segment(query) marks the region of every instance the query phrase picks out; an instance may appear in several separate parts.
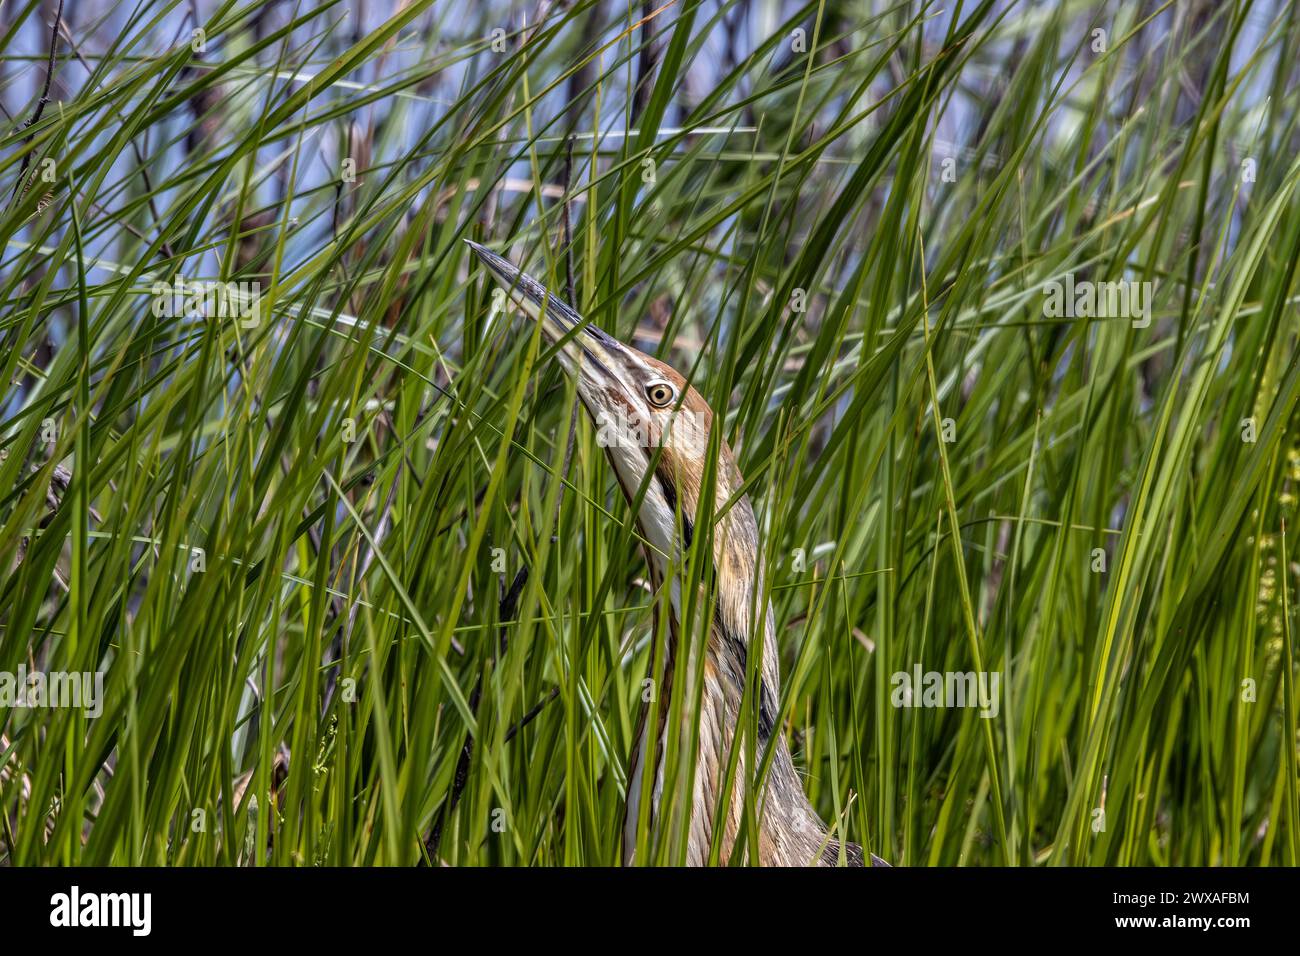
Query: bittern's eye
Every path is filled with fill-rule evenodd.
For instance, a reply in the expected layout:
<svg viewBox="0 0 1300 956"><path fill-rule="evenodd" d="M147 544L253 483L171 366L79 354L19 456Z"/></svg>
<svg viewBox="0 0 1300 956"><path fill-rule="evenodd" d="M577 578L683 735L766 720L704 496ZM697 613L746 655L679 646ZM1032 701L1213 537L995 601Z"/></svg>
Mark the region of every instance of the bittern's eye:
<svg viewBox="0 0 1300 956"><path fill-rule="evenodd" d="M647 385L645 391L648 400L654 407L664 407L670 404L675 398L675 390L670 383L662 381L655 381Z"/></svg>

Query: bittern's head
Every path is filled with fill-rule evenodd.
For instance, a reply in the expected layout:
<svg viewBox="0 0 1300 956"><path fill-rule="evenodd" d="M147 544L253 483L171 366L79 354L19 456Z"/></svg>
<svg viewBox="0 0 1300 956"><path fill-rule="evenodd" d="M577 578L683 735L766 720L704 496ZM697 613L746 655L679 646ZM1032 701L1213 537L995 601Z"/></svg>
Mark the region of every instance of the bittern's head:
<svg viewBox="0 0 1300 956"><path fill-rule="evenodd" d="M620 342L582 318L568 305L499 255L474 242L468 243L520 309L539 323L546 342L559 346L557 355L567 371L577 378L577 392L597 428L597 440L608 452L630 503L653 464L654 474L646 485L638 516L642 528L656 548L669 555L689 541L691 519L695 516L714 415L703 399L672 367ZM717 475L716 499L722 504L739 479L725 443L720 443L721 459ZM676 533L677 527L685 527L686 542Z"/></svg>

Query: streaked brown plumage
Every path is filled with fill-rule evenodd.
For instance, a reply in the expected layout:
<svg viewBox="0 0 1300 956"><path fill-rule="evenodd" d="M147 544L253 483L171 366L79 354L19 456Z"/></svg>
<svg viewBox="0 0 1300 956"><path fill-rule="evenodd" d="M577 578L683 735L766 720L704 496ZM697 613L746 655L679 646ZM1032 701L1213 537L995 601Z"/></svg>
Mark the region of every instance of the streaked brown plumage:
<svg viewBox="0 0 1300 956"><path fill-rule="evenodd" d="M756 632L763 634L758 706L759 753L775 733L773 761L758 808L758 857L762 865L837 865L842 849L808 802L783 735L774 727L780 690L774 620L770 604L757 599L763 592L758 528L747 496L725 507L743 482L727 443L721 441L716 473L713 543L716 609L703 660L703 696L699 727L699 746L689 818L686 860L689 865L707 864L722 783L741 710L748 658ZM556 355L576 379L579 396L598 428L624 427L605 446L627 501L633 505L650 467L654 466L636 514L656 589L671 579L670 557L682 555L690 541L705 474L713 412L700 395L673 368L616 340L588 322L503 258L471 241L471 247L520 308L539 322L548 343L563 343ZM645 708L629 770L624 858L632 863L648 742ZM721 862L729 860L742 827L744 772L741 760L723 824ZM674 653L680 648L678 583L670 580L673 614L669 622L665 672L659 676L659 699L670 700ZM667 708L662 707L649 814L654 820L660 813ZM857 844L843 844L843 855L848 865L864 865L864 854Z"/></svg>

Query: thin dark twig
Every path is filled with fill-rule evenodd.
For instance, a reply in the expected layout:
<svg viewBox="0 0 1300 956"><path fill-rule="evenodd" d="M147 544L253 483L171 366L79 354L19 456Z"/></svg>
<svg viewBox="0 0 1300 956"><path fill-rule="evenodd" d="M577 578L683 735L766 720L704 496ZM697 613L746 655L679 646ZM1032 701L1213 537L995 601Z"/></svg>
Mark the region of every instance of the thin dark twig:
<svg viewBox="0 0 1300 956"><path fill-rule="evenodd" d="M23 125L23 129L29 129L39 121L48 102L53 79L64 0L59 0L55 21L51 29L51 36L45 80L41 96L32 115ZM20 199L19 191L30 163L30 153L25 151L15 185L14 196ZM29 134L24 141L24 145L30 144L34 134ZM22 189L22 195L26 194L26 189Z"/></svg>
<svg viewBox="0 0 1300 956"><path fill-rule="evenodd" d="M570 306L576 310L579 306L575 290L570 194L572 179L573 151L573 138L571 135L566 142L566 151L563 178L564 199L562 213L563 239L566 273L566 297Z"/></svg>
<svg viewBox="0 0 1300 956"><path fill-rule="evenodd" d="M547 705L558 697L560 688L554 687L545 698L536 705L508 730L503 741L508 742L529 723L538 716Z"/></svg>
<svg viewBox="0 0 1300 956"><path fill-rule="evenodd" d="M641 17L641 46L639 51L636 83L634 87L631 118L631 126L636 127L648 103L653 87L651 76L654 72L658 61L659 45L656 41L656 26L654 22L655 3L650 0L643 0Z"/></svg>
<svg viewBox="0 0 1300 956"><path fill-rule="evenodd" d="M162 220L155 202L155 193L143 153L133 137L128 141L137 161L146 193L147 206L161 233L162 227ZM66 24L62 24L60 29L64 39L68 44L77 60L92 77L95 72L82 53ZM162 240L161 251L168 260L172 260L176 257L174 251L166 239ZM128 223L123 223L124 227L142 241L148 243L149 239ZM115 111L125 124L125 119L119 110Z"/></svg>
<svg viewBox="0 0 1300 956"><path fill-rule="evenodd" d="M437 862L440 843L446 820L455 811L467 781L474 748L474 741L472 733L467 732L458 759L450 795L440 810L437 819L424 843L429 862ZM499 604L499 618L508 621L514 617L519 596L528 578L529 570L525 564L517 573L508 591L503 595ZM477 718L482 693L483 675L481 671L468 701L470 712ZM504 655L508 645L508 630L506 626L501 626L497 659Z"/></svg>
<svg viewBox="0 0 1300 956"><path fill-rule="evenodd" d="M51 28L51 38L45 80L42 94L32 117L24 125L24 129L29 128L39 121L49 100L49 95L52 85L53 75L57 50L57 43L63 8L63 0L59 0L55 21Z"/></svg>
<svg viewBox="0 0 1300 956"><path fill-rule="evenodd" d="M564 200L562 220L566 271L566 295L570 306L576 310L579 306L576 290L574 274L570 197L572 181L573 136L567 139L563 179ZM571 411L568 435L562 471L563 481L568 478L575 445L579 399L575 396ZM558 530L560 504L563 497L557 496L554 523Z"/></svg>

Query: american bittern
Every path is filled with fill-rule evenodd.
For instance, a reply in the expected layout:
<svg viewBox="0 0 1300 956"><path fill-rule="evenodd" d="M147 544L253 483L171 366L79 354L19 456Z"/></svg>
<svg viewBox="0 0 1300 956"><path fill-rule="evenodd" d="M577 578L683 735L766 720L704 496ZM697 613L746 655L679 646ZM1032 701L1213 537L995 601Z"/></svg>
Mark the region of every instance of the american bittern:
<svg viewBox="0 0 1300 956"><path fill-rule="evenodd" d="M539 322L546 342L563 344L556 354L567 371L577 377L577 392L589 415L602 428L615 421L627 427L613 431L616 440L603 442L625 497L632 506L652 465L636 514L656 590L671 573L670 557L683 555L692 538L692 523L705 479L709 443L698 439L712 427L713 413L700 394L673 368L622 343L580 317L536 281L484 246L468 243L524 312ZM698 748L688 826L686 862L699 866L708 862L717 807L740 715L758 596L762 594L762 563L756 518L746 496L723 508L743 482L726 442L719 442L715 482L714 572L716 607L705 652ZM773 744L773 758L757 808L758 858L762 865L836 865L842 857L852 866L867 862L861 847L833 839L805 796L786 743L775 725L780 688L773 612L769 603L759 616L763 644L757 706L758 744ZM645 706L628 775L628 803L624 828L624 860L630 862L635 850L637 819L649 740ZM730 857L742 828L744 773L737 769L721 834L722 861ZM669 699L673 652L680 641L678 588L672 587L665 670L659 680L659 693ZM663 787L666 715L661 713L650 818L658 818ZM673 440L682 421L693 423L694 440ZM888 865L871 855L872 865Z"/></svg>

